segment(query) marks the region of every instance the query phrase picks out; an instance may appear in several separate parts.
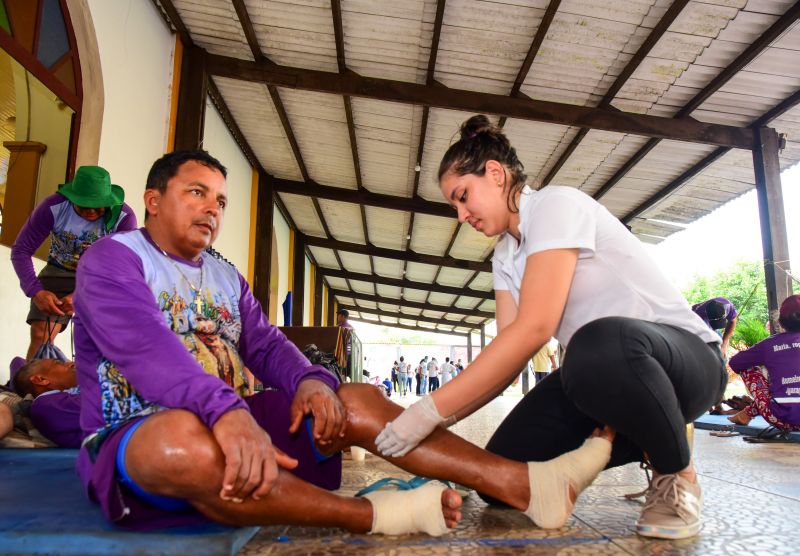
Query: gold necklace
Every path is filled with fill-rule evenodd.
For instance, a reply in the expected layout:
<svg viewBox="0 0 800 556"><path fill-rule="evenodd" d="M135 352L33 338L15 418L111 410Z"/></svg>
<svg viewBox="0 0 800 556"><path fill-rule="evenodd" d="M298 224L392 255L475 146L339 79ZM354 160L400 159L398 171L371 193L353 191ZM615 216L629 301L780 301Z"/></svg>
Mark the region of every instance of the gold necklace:
<svg viewBox="0 0 800 556"><path fill-rule="evenodd" d="M195 298L191 305L194 305L196 314L202 314L204 305L201 292L203 285L203 264L200 265L200 278L199 287L192 282L181 269L180 267L156 241L151 236L150 239L157 248L177 270L195 294Z"/></svg>

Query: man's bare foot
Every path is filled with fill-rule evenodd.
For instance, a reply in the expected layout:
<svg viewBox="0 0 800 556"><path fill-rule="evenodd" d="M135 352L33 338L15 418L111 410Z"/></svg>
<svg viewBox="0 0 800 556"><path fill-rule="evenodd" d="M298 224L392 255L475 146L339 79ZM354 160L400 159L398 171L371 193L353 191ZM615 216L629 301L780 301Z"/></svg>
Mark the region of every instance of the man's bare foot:
<svg viewBox="0 0 800 556"><path fill-rule="evenodd" d="M752 418L747 414L745 410L743 410L733 415L728 417L728 420L736 424L743 425L748 425Z"/></svg>

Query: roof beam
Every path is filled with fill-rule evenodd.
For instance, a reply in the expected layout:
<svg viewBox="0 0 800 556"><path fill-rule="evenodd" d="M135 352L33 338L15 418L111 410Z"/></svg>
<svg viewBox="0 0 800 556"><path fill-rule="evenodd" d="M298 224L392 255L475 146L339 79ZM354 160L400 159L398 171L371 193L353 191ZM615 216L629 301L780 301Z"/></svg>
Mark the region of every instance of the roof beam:
<svg viewBox="0 0 800 556"><path fill-rule="evenodd" d="M344 95L343 99L354 170L358 190L364 190L362 179L358 149L351 99L349 95ZM347 73L343 33L341 4L340 0L331 0L331 6L337 55L337 66L340 73ZM360 208L363 232L365 243L370 243L368 226L364 204ZM374 263L373 258L369 257L370 270L374 273ZM326 232L329 238L332 235Z"/></svg>
<svg viewBox="0 0 800 556"><path fill-rule="evenodd" d="M531 66L541 46L552 23L552 21L560 5L560 0L551 0L543 16L536 33L518 73L509 95L513 97L519 96L521 88L529 72ZM499 127L503 128L508 117L504 116L499 119Z"/></svg>
<svg viewBox="0 0 800 556"><path fill-rule="evenodd" d="M621 220L627 224L654 206L670 194L678 189L685 183L697 175L719 159L731 149L718 148L703 159L627 214ZM752 123L751 127L755 129L765 126L791 109L800 104L800 89L761 116Z"/></svg>
<svg viewBox="0 0 800 556"><path fill-rule="evenodd" d="M372 295L351 291L333 289L328 293L342 297L347 297L359 300L395 305L417 309L435 311L454 314L491 319L495 318L495 313L486 311L482 311L475 309L466 309L450 306L437 305L412 301L400 298L393 298L382 296Z"/></svg>
<svg viewBox="0 0 800 556"><path fill-rule="evenodd" d="M750 45L728 66L724 69L696 95L675 115L676 119L685 118L730 80L735 75L755 58L800 18L800 2L797 2L778 19L757 39ZM592 196L597 200L601 198L659 143L659 138L654 138L649 141Z"/></svg>
<svg viewBox="0 0 800 556"><path fill-rule="evenodd" d="M426 76L426 84L430 85L434 84L435 69L436 59L438 55L438 47L443 21L446 0L438 0L431 43L431 47L430 52ZM427 126L429 115L429 107L425 106L423 108L418 146L415 161L415 169L412 192L412 200L427 203L418 196L419 182L421 171L422 160L427 131ZM411 211L409 222L405 240L405 248L408 249L411 244L415 220L415 211ZM408 262L404 260L403 269L404 275L407 269Z"/></svg>
<svg viewBox="0 0 800 556"><path fill-rule="evenodd" d="M546 101L507 97L500 95L362 76L351 73L340 74L237 59L219 55L207 54L207 71L213 75L302 90L307 90L473 112L483 112L521 119L564 125L603 129L609 131L722 146L752 149L754 136L752 129L700 122L692 119L678 119L622 112L610 109L585 107Z"/></svg>
<svg viewBox="0 0 800 556"><path fill-rule="evenodd" d="M324 267L318 267L317 272L325 277L339 278L372 283L408 289L413 289L480 299L483 300L495 300L494 291L486 291L470 289L467 287L453 287L434 283L430 284L403 279L398 279L374 275L358 273Z"/></svg>
<svg viewBox="0 0 800 556"><path fill-rule="evenodd" d="M373 314L386 317L417 321L418 322L424 322L435 325L441 325L476 329L480 327L482 323L473 323L462 321L452 321L444 319L440 319L417 316L394 312L387 312L376 309L371 309L355 305L338 303L338 307L347 309L349 311L354 311Z"/></svg>
<svg viewBox="0 0 800 556"><path fill-rule="evenodd" d="M265 58L260 48L251 19L250 19L244 0L231 0L245 36L252 53L255 60L263 61Z"/></svg>
<svg viewBox="0 0 800 556"><path fill-rule="evenodd" d="M444 252L445 255L449 255L451 249L456 239L461 228L461 223L458 223L455 227L447 246ZM436 282L442 270L442 266L438 267L435 275L432 281ZM426 296L425 303L428 303L430 297L431 291Z"/></svg>
<svg viewBox="0 0 800 556"><path fill-rule="evenodd" d="M470 334L466 333L443 330L426 328L417 326L411 326L400 324L389 323L362 318L352 317L348 317L348 321L355 321L364 323L392 328L397 328L421 332L444 334L466 338ZM371 313L368 311L361 311L364 312Z"/></svg>
<svg viewBox="0 0 800 556"><path fill-rule="evenodd" d="M331 239L304 235L303 239L306 245L357 253L365 255L418 263L453 268L491 272L492 268L490 262L456 259L448 256L444 257L419 253L409 250L402 251L378 247L373 245L363 245L355 243L344 242Z"/></svg>
<svg viewBox="0 0 800 556"><path fill-rule="evenodd" d="M635 218L654 206L658 203L708 167L731 150L728 148L721 147L716 149L667 185L627 214L621 219L624 224L628 224Z"/></svg>
<svg viewBox="0 0 800 556"><path fill-rule="evenodd" d="M689 0L675 0L656 25L598 104L599 107L606 107L610 106L616 95L635 71L689 2ZM588 128L581 129L544 178L541 187L548 185L576 149L588 132Z"/></svg>

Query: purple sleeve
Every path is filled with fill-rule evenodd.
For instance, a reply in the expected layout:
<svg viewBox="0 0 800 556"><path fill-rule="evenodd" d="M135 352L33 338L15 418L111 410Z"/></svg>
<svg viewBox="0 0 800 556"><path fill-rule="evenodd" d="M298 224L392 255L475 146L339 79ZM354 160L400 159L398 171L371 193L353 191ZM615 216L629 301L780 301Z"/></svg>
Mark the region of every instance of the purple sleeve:
<svg viewBox="0 0 800 556"><path fill-rule="evenodd" d="M126 216L119 221L115 230L117 232L136 230L138 226L137 221L135 214L133 210L127 203L123 203L122 209L122 213Z"/></svg>
<svg viewBox="0 0 800 556"><path fill-rule="evenodd" d="M242 322L242 335L240 341L240 354L249 370L266 385L281 389L293 397L300 382L306 379L315 379L323 381L334 391L338 390L339 382L331 372L319 365L312 365L300 351L279 329L268 322L258 302L252 294L246 281L240 273L239 277L242 293L239 305Z"/></svg>
<svg viewBox="0 0 800 556"><path fill-rule="evenodd" d="M83 439L83 435L80 425L80 395L61 391L39 396L33 401L30 411L30 417L33 424L40 433L60 447L65 448L79 448Z"/></svg>
<svg viewBox="0 0 800 556"><path fill-rule="evenodd" d="M764 350L769 350L772 343L769 338L758 343L746 350L740 352L735 355L729 360L729 364L732 370L737 373L766 363Z"/></svg>
<svg viewBox="0 0 800 556"><path fill-rule="evenodd" d="M152 293L145 281L143 267L137 254L126 246L109 237L98 241L81 257L77 274L75 308L88 335L101 354L116 365L122 374L145 399L165 407L185 409L192 412L210 428L226 411L248 407L235 391L218 378L205 373L177 336L169 329Z"/></svg>
<svg viewBox="0 0 800 556"><path fill-rule="evenodd" d="M52 231L54 224L54 219L51 208L65 201L64 197L58 194L53 194L40 203L33 211L20 231L12 247L11 254L12 265L20 281L21 287L26 296L30 298L43 289L42 285L37 278L32 260L33 255Z"/></svg>

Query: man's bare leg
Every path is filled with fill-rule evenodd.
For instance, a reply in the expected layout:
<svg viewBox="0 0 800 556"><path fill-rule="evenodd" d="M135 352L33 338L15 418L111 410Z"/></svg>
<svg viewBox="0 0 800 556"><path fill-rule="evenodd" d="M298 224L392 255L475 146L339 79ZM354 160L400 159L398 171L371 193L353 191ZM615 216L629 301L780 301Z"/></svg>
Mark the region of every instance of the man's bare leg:
<svg viewBox="0 0 800 556"><path fill-rule="evenodd" d="M31 339L28 351L26 355L26 360L30 361L31 359L48 337L48 329L46 321L31 321L30 336ZM63 327L60 323L52 323L50 326L51 333L50 331L49 337L54 341L56 337Z"/></svg>
<svg viewBox="0 0 800 556"><path fill-rule="evenodd" d="M288 471L281 469L272 490L258 501L250 498L239 503L223 500L219 494L222 488L224 468L224 457L210 430L191 413L181 410L169 410L149 417L133 434L126 450L126 466L134 481L147 491L156 494L185 499L205 515L219 522L236 526L279 524L329 527L338 527L361 533L370 531L373 524L373 508L368 499L339 496L297 478ZM441 495L442 513L448 527L454 527L460 518L461 497L453 490L447 489Z"/></svg>
<svg viewBox="0 0 800 556"><path fill-rule="evenodd" d="M505 503L514 508L525 511L530 505L530 490L521 486L529 484L529 463L507 459L487 451L450 432L440 426L416 448L403 457L385 459L412 473L459 483ZM329 453L353 444L363 447L373 453L378 453L373 440L388 421L392 421L403 411L402 407L390 401L375 388L367 385L345 384L336 392L348 411L347 435L340 444L320 449ZM593 436L601 436L609 441L613 439L613 430L597 431ZM577 494L571 483L569 489L569 501L574 504Z"/></svg>
<svg viewBox="0 0 800 556"><path fill-rule="evenodd" d="M205 514L221 522L240 525L276 523L342 527L357 532L369 531L372 523L372 507L366 500L340 497L295 478L290 472L281 470L278 481L269 496L257 501L251 499L239 504L222 500L219 496L224 466L223 456L207 428L193 414L174 410L151 416L134 434L128 446L126 464L134 480L148 492L187 499ZM510 460L484 450L440 427L406 456L385 459L412 473L457 482L523 511L530 507L530 490L520 485L529 485L528 463ZM374 439L385 424L398 416L403 408L391 402L372 386L345 384L336 392L346 407L348 419L346 436L337 442L318 448L324 453L332 453L356 444L375 453ZM448 526L453 526L460 518L461 499L453 490L445 490L442 495L443 515ZM570 501L575 503L576 491L570 485Z"/></svg>

